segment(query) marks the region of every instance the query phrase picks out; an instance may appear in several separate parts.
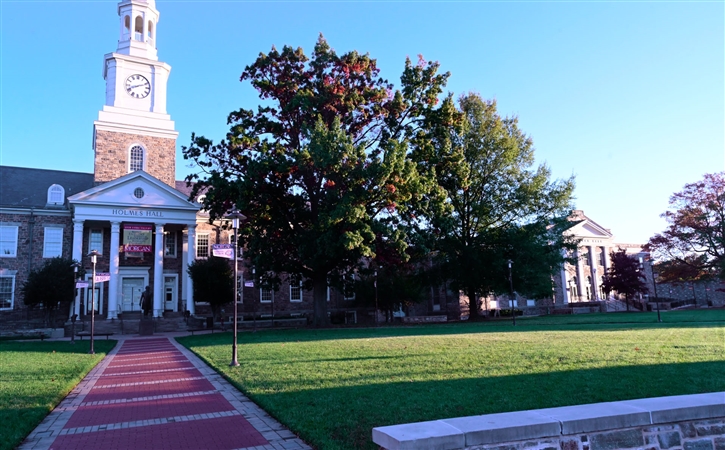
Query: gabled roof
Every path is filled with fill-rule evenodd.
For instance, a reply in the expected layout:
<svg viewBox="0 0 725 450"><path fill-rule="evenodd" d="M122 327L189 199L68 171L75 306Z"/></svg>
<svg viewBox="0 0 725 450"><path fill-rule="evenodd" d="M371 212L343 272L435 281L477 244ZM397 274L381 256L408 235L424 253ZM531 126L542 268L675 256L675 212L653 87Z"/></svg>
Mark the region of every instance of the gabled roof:
<svg viewBox="0 0 725 450"><path fill-rule="evenodd" d="M173 209L198 210L198 206L188 201L188 196L162 182L144 171L135 171L116 179L94 187L69 197L69 202L75 204L118 206L126 207L131 206ZM143 192L143 196L139 198L134 195L135 191L140 188Z"/></svg>
<svg viewBox="0 0 725 450"><path fill-rule="evenodd" d="M0 207L31 208L46 208L49 187L54 184L58 184L64 188L66 197L93 187L94 177L93 173L72 172L53 170L18 167L0 166Z"/></svg>
<svg viewBox="0 0 725 450"><path fill-rule="evenodd" d="M587 238L597 238L608 239L614 237L610 230L603 227L585 215L582 210L574 210L569 219L572 223L572 226L567 229L567 233L578 237Z"/></svg>

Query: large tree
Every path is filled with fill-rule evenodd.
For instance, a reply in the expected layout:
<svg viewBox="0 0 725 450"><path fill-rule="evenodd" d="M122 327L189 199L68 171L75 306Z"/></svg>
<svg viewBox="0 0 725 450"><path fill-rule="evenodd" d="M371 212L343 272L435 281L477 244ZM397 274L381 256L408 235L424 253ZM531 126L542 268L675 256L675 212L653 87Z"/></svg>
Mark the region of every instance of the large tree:
<svg viewBox="0 0 725 450"><path fill-rule="evenodd" d="M423 230L432 238L431 246L439 250L440 263L446 268L442 273L450 279L453 288L463 290L471 300L493 293L506 293L509 289L507 261L512 259L515 291L533 296L552 295L551 275L564 261L565 250L576 246L563 233L566 227L565 217L570 213L574 179L552 181L550 171L546 165L535 167L533 141L519 129L517 117L502 117L498 114L495 101L484 100L477 93L460 96L459 104L463 119L462 127L449 127L447 136L440 137L439 145L413 153L422 173L433 173L444 193L445 203L432 202L423 212L428 220ZM472 300L470 317L475 319L478 314L477 305Z"/></svg>
<svg viewBox="0 0 725 450"><path fill-rule="evenodd" d="M49 322L53 313L58 310L67 312L70 304L75 300L75 281L74 262L71 258L56 257L48 260L39 268L31 271L22 288L24 303L31 307L42 306L45 313L45 321Z"/></svg>
<svg viewBox="0 0 725 450"><path fill-rule="evenodd" d="M339 56L321 36L310 59L298 48L284 47L281 52L273 48L269 54L262 54L242 72L241 80L250 82L264 103L255 110L241 109L229 115L230 132L218 145L203 137L192 135L191 145L183 150L185 158L194 160L203 173L186 179L195 183L193 195L202 190L206 192L204 207L209 210L212 221L236 206L248 219L240 230L240 241L258 273L287 273L303 276L306 286L313 289L315 325L327 324L326 290L330 279L355 269L364 258L374 258L377 239L384 239L403 256L406 245L405 232L399 221L411 215L408 203L426 201L437 187L431 178L420 177L407 155L411 150L428 145L436 127L455 123L457 114L450 96L438 102L449 74L437 74L438 64L406 61L399 92L380 76L374 59L353 51Z"/></svg>
<svg viewBox="0 0 725 450"><path fill-rule="evenodd" d="M625 249L619 249L618 251L610 253L610 258L611 264L607 272L603 278L602 289L608 296L612 291L625 296L628 312L630 301L636 294L646 294L648 290L646 283L646 276L643 268L636 258L627 254Z"/></svg>
<svg viewBox="0 0 725 450"><path fill-rule="evenodd" d="M223 306L232 302L234 298L234 282L233 271L227 259L216 257L208 257L210 258L194 260L189 266L187 271L193 282L193 297L195 302L208 302L211 308L214 317L218 317Z"/></svg>
<svg viewBox="0 0 725 450"><path fill-rule="evenodd" d="M661 215L668 221L668 228L662 233L656 235L649 240L647 247L657 258L675 262L675 266L689 266L692 273L700 275L714 274L725 281L725 171L720 173L706 174L701 181L685 185L683 190L672 195L669 200L670 210Z"/></svg>

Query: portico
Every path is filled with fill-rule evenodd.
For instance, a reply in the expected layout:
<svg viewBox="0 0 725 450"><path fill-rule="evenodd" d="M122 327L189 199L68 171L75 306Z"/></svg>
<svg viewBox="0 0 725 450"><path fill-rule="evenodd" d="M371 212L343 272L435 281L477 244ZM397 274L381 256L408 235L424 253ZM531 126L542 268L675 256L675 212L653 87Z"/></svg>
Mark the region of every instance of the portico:
<svg viewBox="0 0 725 450"><path fill-rule="evenodd" d="M73 209L73 232L72 259L85 262L84 255L94 249L101 252L98 272L107 271L110 275L107 297L107 317L112 320L118 317L119 312L140 310L138 304L140 293L147 285L152 286L153 298L153 317L161 317L165 309L177 310L179 294L184 305L193 314L191 281L185 269L195 258L193 239L199 205L189 202L183 194L143 171L137 171L69 197L69 203ZM77 298L73 309L75 314L80 314L80 298ZM190 237L184 242L183 231ZM177 249L182 249L179 256Z"/></svg>

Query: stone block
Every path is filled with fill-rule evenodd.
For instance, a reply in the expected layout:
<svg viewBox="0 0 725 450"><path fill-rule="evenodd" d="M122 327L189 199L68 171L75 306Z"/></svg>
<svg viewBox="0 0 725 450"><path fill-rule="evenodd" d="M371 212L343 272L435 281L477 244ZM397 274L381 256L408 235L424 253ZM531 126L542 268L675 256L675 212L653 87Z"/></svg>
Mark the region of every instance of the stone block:
<svg viewBox="0 0 725 450"><path fill-rule="evenodd" d="M689 441L684 442L683 449L686 450L714 450L713 441L709 439L699 439L701 440Z"/></svg>
<svg viewBox="0 0 725 450"><path fill-rule="evenodd" d="M450 450L465 448L465 437L462 431L442 421L430 421L373 428L373 442L382 447L389 450Z"/></svg>
<svg viewBox="0 0 725 450"><path fill-rule="evenodd" d="M681 434L677 432L672 431L670 432L664 432L657 435L658 444L661 449L668 449L674 447L678 447L682 445L680 435Z"/></svg>
<svg viewBox="0 0 725 450"><path fill-rule="evenodd" d="M562 439L560 443L560 449L563 450L579 450L579 443L577 440L571 439Z"/></svg>
<svg viewBox="0 0 725 450"><path fill-rule="evenodd" d="M725 437L718 437L714 439L714 444L715 450L725 450Z"/></svg>
<svg viewBox="0 0 725 450"><path fill-rule="evenodd" d="M716 421L698 422L694 424L696 430L697 436L725 436L725 421L721 420ZM725 414L722 415L725 417Z"/></svg>
<svg viewBox="0 0 725 450"><path fill-rule="evenodd" d="M725 392L651 398L626 401L622 403L646 410L651 412L652 420L653 424L676 422L716 417L725 417Z"/></svg>
<svg viewBox="0 0 725 450"><path fill-rule="evenodd" d="M644 444L644 439L641 430L637 429L631 429L627 430L616 431L605 433L590 435L592 450L610 450L642 447Z"/></svg>
<svg viewBox="0 0 725 450"><path fill-rule="evenodd" d="M538 413L561 423L561 433L566 435L640 426L650 425L650 415L648 411L620 402L602 403L543 409L535 411Z"/></svg>
<svg viewBox="0 0 725 450"><path fill-rule="evenodd" d="M522 411L516 412L504 413L448 419L442 421L462 431L465 435L466 446L468 446L527 440L532 439L556 436L560 435L561 429L558 421L541 415L536 411Z"/></svg>

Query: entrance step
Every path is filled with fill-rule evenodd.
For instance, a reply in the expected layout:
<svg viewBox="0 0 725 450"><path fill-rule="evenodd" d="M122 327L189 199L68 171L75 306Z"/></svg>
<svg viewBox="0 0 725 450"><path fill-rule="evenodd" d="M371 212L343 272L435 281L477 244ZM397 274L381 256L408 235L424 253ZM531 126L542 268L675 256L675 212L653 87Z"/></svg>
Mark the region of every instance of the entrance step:
<svg viewBox="0 0 725 450"><path fill-rule="evenodd" d="M147 336L155 334L154 333L154 322L151 320L141 320L139 324L139 334L143 336Z"/></svg>

